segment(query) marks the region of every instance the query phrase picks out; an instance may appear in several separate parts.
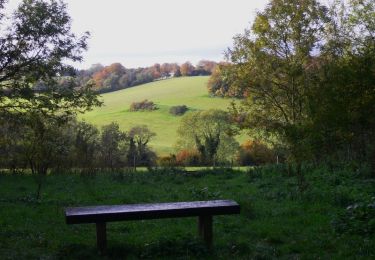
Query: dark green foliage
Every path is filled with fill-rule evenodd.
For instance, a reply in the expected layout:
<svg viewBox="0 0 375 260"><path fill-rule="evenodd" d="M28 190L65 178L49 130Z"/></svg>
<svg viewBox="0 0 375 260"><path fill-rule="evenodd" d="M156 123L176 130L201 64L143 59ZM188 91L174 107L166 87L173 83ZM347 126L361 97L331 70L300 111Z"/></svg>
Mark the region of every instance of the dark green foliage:
<svg viewBox="0 0 375 260"><path fill-rule="evenodd" d="M372 236L375 232L375 196L370 200L356 203L351 205L346 208L344 212L340 214L334 219L332 223L334 228L336 232L340 234L345 233L356 234L368 236Z"/></svg>
<svg viewBox="0 0 375 260"><path fill-rule="evenodd" d="M285 152L287 161L300 163L307 161L318 163L334 163L338 161L353 161L362 162L372 165L372 172L375 177L375 116L375 57L375 27L374 23L375 5L374 1L337 1L332 5L326 7L322 1L272 0L263 11L259 11L250 29L234 38L234 47L228 50L227 55L232 62L230 69L224 69L210 78L212 92L234 92L241 93L244 99L242 105L233 107L232 113L238 124L245 129L250 129ZM302 185L303 177L297 167L296 174L300 175ZM224 89L229 84L229 90Z"/></svg>
<svg viewBox="0 0 375 260"><path fill-rule="evenodd" d="M156 104L153 103L155 102L149 101L146 98L145 100L138 102L134 102L130 105L130 109L129 110L134 112L135 111L149 111L156 110L157 108Z"/></svg>
<svg viewBox="0 0 375 260"><path fill-rule="evenodd" d="M92 176L99 168L114 171L124 167L151 166L155 164L156 156L147 143L156 135L144 126L135 126L128 132L121 131L118 124L114 123L104 125L100 132L96 127L85 122L78 122L72 117L45 117L38 113L24 113L15 118L10 113L0 118L1 129L0 144L0 168L10 170L14 173L31 171L37 181L38 186L37 197L39 197L42 184L49 171L56 173L75 170L86 176Z"/></svg>
<svg viewBox="0 0 375 260"><path fill-rule="evenodd" d="M169 113L173 115L180 116L184 114L188 111L188 107L185 105L181 105L177 106L173 106L169 109Z"/></svg>
<svg viewBox="0 0 375 260"><path fill-rule="evenodd" d="M0 7L0 22L2 26L0 38L1 45L0 58L0 112L19 113L34 110L46 114L65 113L69 114L83 111L100 104L92 90L92 85L88 83L81 86L71 77L74 73L72 68L63 62L70 61L81 61L83 51L87 50L87 41L89 34L85 33L82 37L75 36L71 31L71 19L68 14L66 4L62 1L52 1L36 0L34 1L22 1L9 20L3 15L5 6L2 0Z"/></svg>

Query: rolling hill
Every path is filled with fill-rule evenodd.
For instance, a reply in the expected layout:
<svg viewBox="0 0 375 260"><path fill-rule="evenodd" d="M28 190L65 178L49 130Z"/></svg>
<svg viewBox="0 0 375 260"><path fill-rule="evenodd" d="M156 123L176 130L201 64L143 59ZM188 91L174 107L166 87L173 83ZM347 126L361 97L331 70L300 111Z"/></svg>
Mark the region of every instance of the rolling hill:
<svg viewBox="0 0 375 260"><path fill-rule="evenodd" d="M187 105L190 111L199 110L204 110L213 108L226 110L232 100L230 99L211 97L208 95L206 85L208 80L208 76L199 76L195 77L188 77L176 78L154 82L114 92L103 94L102 99L105 105L81 116L81 119L99 126L105 125L115 121L118 122L122 130L129 130L132 126L139 125L146 125L158 135L150 142L150 146L159 154L168 154L174 151L174 147L177 137L177 130L181 117L172 115L168 112L171 106L182 105ZM129 107L132 102L138 102L146 99L150 100L157 104L159 110L143 112L130 112Z"/></svg>

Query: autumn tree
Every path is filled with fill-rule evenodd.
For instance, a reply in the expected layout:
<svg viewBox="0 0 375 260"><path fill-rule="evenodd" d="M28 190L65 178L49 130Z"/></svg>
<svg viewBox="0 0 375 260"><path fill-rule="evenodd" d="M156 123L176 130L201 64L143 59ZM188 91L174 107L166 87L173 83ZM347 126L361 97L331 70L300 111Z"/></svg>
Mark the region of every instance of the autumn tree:
<svg viewBox="0 0 375 260"><path fill-rule="evenodd" d="M203 70L204 71L208 73L206 74L210 74L213 73L214 70L217 64L216 62L208 60L200 60L197 65L196 67L199 69Z"/></svg>
<svg viewBox="0 0 375 260"><path fill-rule="evenodd" d="M161 65L158 63L157 63L153 65L152 70L152 74L153 78L158 79L156 78L160 78L162 74L161 71Z"/></svg>
<svg viewBox="0 0 375 260"><path fill-rule="evenodd" d="M180 67L180 71L182 76L187 76L191 75L194 69L194 67L190 62L187 62L183 63Z"/></svg>
<svg viewBox="0 0 375 260"><path fill-rule="evenodd" d="M215 96L228 97L243 97L244 95L242 88L237 87L233 87L235 81L233 72L234 68L232 64L223 62L215 66L215 67L208 81L207 85L208 91L211 95Z"/></svg>

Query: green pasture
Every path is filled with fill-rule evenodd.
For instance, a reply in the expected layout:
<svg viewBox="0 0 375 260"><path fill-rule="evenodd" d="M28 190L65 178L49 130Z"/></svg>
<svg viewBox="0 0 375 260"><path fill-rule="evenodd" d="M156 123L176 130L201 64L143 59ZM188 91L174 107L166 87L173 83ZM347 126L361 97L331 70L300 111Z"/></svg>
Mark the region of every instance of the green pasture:
<svg viewBox="0 0 375 260"><path fill-rule="evenodd" d="M159 154L167 154L174 151L174 147L177 137L177 130L181 117L172 115L168 112L171 106L182 105L187 105L190 111L213 109L221 109L226 110L232 100L228 99L213 97L209 97L206 85L209 77L205 76L200 76L196 77L188 77L176 78L154 82L114 92L103 94L102 99L105 105L81 116L81 118L100 127L111 122L117 122L124 131L129 130L132 126L139 125L146 125L158 135L153 140L150 144L153 149ZM157 104L159 110L148 112L130 112L129 107L132 102L138 102L146 99L150 100ZM243 136L240 140L244 140Z"/></svg>

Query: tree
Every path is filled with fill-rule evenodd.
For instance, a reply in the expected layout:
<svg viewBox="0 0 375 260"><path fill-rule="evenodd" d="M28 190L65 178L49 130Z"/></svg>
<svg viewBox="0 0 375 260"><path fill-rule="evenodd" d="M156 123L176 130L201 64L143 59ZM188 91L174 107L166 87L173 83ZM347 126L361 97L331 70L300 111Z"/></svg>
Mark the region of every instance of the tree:
<svg viewBox="0 0 375 260"><path fill-rule="evenodd" d="M209 74L213 73L214 70L217 65L217 63L213 61L205 60L200 60L197 65L196 67L201 70L205 71L208 75Z"/></svg>
<svg viewBox="0 0 375 260"><path fill-rule="evenodd" d="M22 148L22 153L31 170L32 174L35 178L38 186L37 189L36 198L40 200L42 184L50 168L62 166L62 164L66 164L72 152L72 144L73 146L72 134L67 123L69 119L65 118L46 117L42 114L37 112L30 112L23 115L21 122L28 127L24 127L25 133L21 136Z"/></svg>
<svg viewBox="0 0 375 260"><path fill-rule="evenodd" d="M329 11L330 23L325 38L325 44L320 56L307 71L314 82L309 94L309 115L310 120L309 129L311 133L310 145L313 149L315 160L321 161L328 159L332 161L343 160L348 161L353 160L372 163L373 172L375 177L375 120L372 116L375 112L375 23L373 17L375 17L375 3L371 1L354 1L336 1Z"/></svg>
<svg viewBox="0 0 375 260"><path fill-rule="evenodd" d="M289 159L297 163L297 172L300 177L300 164L306 157L308 153L305 149L303 141L306 136L304 125L307 119L307 112L308 107L307 96L312 83L305 70L315 60L314 56L319 50L327 20L327 9L316 1L273 0L266 7L264 11L258 12L251 30L246 30L244 34L235 37L234 46L227 54L236 67L234 85L239 89L247 94L247 98L242 108L249 115L243 123L243 127L255 129L269 135L277 136L278 140L287 147L290 152ZM235 110L234 114L240 112Z"/></svg>
<svg viewBox="0 0 375 260"><path fill-rule="evenodd" d="M233 76L234 73L232 73L233 65L229 63L220 63L215 66L207 84L208 91L211 95L225 97L223 96L238 97L243 97L243 93L241 92L239 88L232 88L232 85L234 81Z"/></svg>
<svg viewBox="0 0 375 260"><path fill-rule="evenodd" d="M137 165L141 165L150 166L153 162L156 156L149 148L147 145L156 134L148 129L148 127L144 125L135 126L130 129L129 133L130 143L130 147L128 155L128 159L133 162L133 166L135 170Z"/></svg>
<svg viewBox="0 0 375 260"><path fill-rule="evenodd" d="M178 129L178 133L179 137L178 144L182 149L197 149L200 155L202 163L215 166L217 161L217 153L224 140L232 142L233 140L233 128L230 122L229 114L226 111L210 109L212 110L194 112L186 115L182 118L181 123Z"/></svg>
<svg viewBox="0 0 375 260"><path fill-rule="evenodd" d="M182 75L180 69L181 68L177 68L175 72L174 77L181 77Z"/></svg>
<svg viewBox="0 0 375 260"><path fill-rule="evenodd" d="M78 122L74 125L76 134L75 137L75 160L76 158L75 166L85 169L90 170L97 164L97 158L98 158L97 154L100 149L99 138L99 133L98 129L94 126L88 123L84 122Z"/></svg>
<svg viewBox="0 0 375 260"><path fill-rule="evenodd" d="M182 76L190 76L192 73L194 69L194 67L190 62L186 62L181 65L180 70Z"/></svg>
<svg viewBox="0 0 375 260"><path fill-rule="evenodd" d="M160 64L156 63L155 63L152 68L152 77L155 79L160 78L162 74L161 73L161 68Z"/></svg>
<svg viewBox="0 0 375 260"><path fill-rule="evenodd" d="M68 74L74 70L63 62L67 61L82 61L82 51L87 49L88 32L81 37L75 36L70 30L71 19L68 14L66 5L63 1L29 0L23 0L10 18L4 14L5 6L5 0L0 0L0 22L1 26L0 43L0 112L17 112L21 113L27 110L37 110L46 113L73 113L77 111L84 111L96 105L100 104L91 89L91 85L79 87L73 79L65 80L64 84L58 84L57 77ZM39 82L39 88L35 85Z"/></svg>
<svg viewBox="0 0 375 260"><path fill-rule="evenodd" d="M102 161L104 167L113 170L118 167L125 164L125 159L127 148L127 136L125 132L120 131L118 123L111 123L111 124L103 126L102 129L100 143L100 149L102 157L103 163Z"/></svg>

